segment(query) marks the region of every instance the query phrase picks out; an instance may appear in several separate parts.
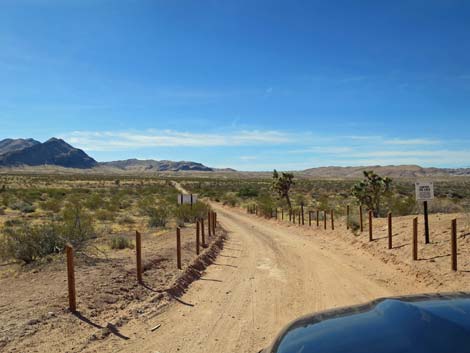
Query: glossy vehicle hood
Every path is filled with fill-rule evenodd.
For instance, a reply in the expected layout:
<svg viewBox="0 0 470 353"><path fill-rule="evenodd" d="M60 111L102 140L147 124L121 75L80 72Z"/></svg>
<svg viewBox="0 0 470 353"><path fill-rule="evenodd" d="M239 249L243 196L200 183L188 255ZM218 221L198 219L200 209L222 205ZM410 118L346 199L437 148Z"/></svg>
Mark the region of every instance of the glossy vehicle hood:
<svg viewBox="0 0 470 353"><path fill-rule="evenodd" d="M268 353L337 353L342 352L355 353L362 352L389 353L406 352L421 353L447 352L452 353L470 352L470 293L452 293L378 299L368 304L329 311L321 313L303 317L293 322L285 328L271 346L261 352Z"/></svg>

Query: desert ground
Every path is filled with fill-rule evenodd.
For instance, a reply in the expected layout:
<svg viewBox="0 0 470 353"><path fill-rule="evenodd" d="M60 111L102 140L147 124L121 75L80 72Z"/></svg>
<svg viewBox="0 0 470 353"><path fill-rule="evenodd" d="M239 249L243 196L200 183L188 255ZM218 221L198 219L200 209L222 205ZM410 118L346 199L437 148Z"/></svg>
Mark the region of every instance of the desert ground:
<svg viewBox="0 0 470 353"><path fill-rule="evenodd" d="M387 249L387 218L373 218L373 241L369 241L367 216L363 233L346 229L345 216L337 216L334 231L328 218L326 231L322 222L302 225L290 223L287 219L261 217L247 213L245 208L225 205L221 202L205 200L217 214L217 235L206 239L212 243L197 257L195 253L195 226L189 222L182 228L183 270L176 269L175 239L174 224L165 229L147 228L143 235L144 285L137 284L135 270L135 248L101 252L99 242L95 253L78 255L76 266L78 313L74 315L67 310L66 270L63 256L39 264L22 266L2 264L0 284L0 346L3 352L145 352L151 353L192 352L257 352L268 345L279 331L289 322L302 315L327 309L367 302L376 298L421 293L468 291L470 287L470 249L468 219L466 213L434 213L430 215L431 244L424 244L422 218L419 214L418 260L413 262L411 248L412 220L416 215L393 217L393 249ZM458 223L458 271L450 270L450 223L455 218ZM133 239L132 227L144 226L139 223L119 230L122 236ZM187 191L178 183L172 183L178 191Z"/></svg>

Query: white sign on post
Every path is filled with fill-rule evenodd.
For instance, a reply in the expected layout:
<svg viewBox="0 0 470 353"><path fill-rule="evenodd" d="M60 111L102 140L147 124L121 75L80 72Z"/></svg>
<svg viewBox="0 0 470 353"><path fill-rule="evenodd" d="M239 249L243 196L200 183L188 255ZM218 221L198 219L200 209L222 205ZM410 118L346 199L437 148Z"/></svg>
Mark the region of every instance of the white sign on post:
<svg viewBox="0 0 470 353"><path fill-rule="evenodd" d="M416 182L415 184L416 196L416 200L419 201L429 201L433 200L434 196L434 193L433 182Z"/></svg>
<svg viewBox="0 0 470 353"><path fill-rule="evenodd" d="M178 204L195 204L197 201L197 195L191 194L179 194L177 198Z"/></svg>

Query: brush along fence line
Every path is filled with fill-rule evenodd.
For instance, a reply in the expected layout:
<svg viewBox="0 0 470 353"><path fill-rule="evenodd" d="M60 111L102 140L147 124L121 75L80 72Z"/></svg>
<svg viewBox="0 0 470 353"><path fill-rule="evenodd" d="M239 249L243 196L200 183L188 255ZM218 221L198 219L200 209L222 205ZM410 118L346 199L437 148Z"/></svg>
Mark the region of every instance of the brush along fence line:
<svg viewBox="0 0 470 353"><path fill-rule="evenodd" d="M209 264L214 260L218 252L222 248L225 237L225 232L217 232L217 213L213 211L209 211L207 217L207 229L209 237L214 239L210 247L206 242L204 228L204 219L200 219L196 221L195 242L196 245L194 250L195 256L195 260L187 267L183 273L167 291L173 295L178 295L182 293L189 284L200 276L200 272ZM77 294L75 278L76 274L74 263L74 248L68 243L65 248L67 269L67 281L69 310L73 313L77 313ZM140 232L136 230L135 234L136 252L135 250L136 259L136 280L139 285L146 286L143 279L142 247L146 244L142 245L142 236ZM176 266L179 270L183 270L182 262L181 241L181 228L177 227L175 231L176 239L176 244L175 248L176 254ZM201 254L201 248L207 248L209 249ZM202 235L202 244L201 241L201 233Z"/></svg>
<svg viewBox="0 0 470 353"><path fill-rule="evenodd" d="M288 211L289 217L288 221L293 224L304 226L304 212L307 212L308 218L308 227L312 227L312 223L316 222L316 228L327 230L328 218L329 213L330 225L330 230L335 231L335 212L333 209L329 210L312 210L308 209L305 211L303 205L297 209L292 209ZM369 242L377 241L386 238L387 242L387 249L393 252L393 216L390 211L386 216L387 237L374 238L374 214L372 210L367 210L367 216L368 236ZM450 256L450 268L453 272L458 270L457 262L458 254L457 219L455 218L450 221L448 228L450 236L448 238L448 248L450 254L442 254L441 257ZM351 206L347 205L345 211L344 221L344 226L347 232L351 233L356 231L353 226L357 227L359 234L364 233L364 210L362 205L357 207L358 211L357 216L359 224L353 224L351 217ZM409 224L409 230L404 230L409 234L411 241L411 258L415 261L420 260L418 240L419 234L419 221L418 217L414 217ZM274 218L284 222L284 209L279 210L275 209L267 213L261 214L256 205L251 205L246 208L247 213L253 214L267 218ZM429 247L434 245L429 238L430 227L427 214L423 216L427 219L424 223L425 239L424 246ZM319 227L322 220L323 227ZM280 219L278 215L282 215Z"/></svg>

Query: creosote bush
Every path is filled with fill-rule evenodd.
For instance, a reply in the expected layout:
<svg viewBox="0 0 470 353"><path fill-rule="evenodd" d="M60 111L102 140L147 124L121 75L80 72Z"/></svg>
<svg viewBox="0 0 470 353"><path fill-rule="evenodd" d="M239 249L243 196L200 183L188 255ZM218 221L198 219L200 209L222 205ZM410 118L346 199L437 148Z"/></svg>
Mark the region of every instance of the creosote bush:
<svg viewBox="0 0 470 353"><path fill-rule="evenodd" d="M0 242L0 255L4 258L11 258L22 261L25 263L31 263L39 258L62 250L65 244L65 239L59 235L59 229L56 225L52 224L39 225L33 226L26 223L22 223L14 227L6 227L3 231L3 236Z"/></svg>
<svg viewBox="0 0 470 353"><path fill-rule="evenodd" d="M178 225L184 225L184 223L195 223L198 219L205 218L210 208L203 202L198 202L192 205L187 204L179 205L173 210L173 215L175 218Z"/></svg>
<svg viewBox="0 0 470 353"><path fill-rule="evenodd" d="M163 207L151 207L146 209L147 216L149 217L149 221L148 223L149 227L165 227L168 219L169 213L168 209Z"/></svg>
<svg viewBox="0 0 470 353"><path fill-rule="evenodd" d="M45 224L37 225L33 225L21 221L6 223L4 228L0 237L0 256L5 259L10 258L23 261L25 263L30 263L44 256L62 251L66 243L71 243L75 248L79 249L85 246L87 241L95 235L95 231L91 217L85 213L79 204L68 204L64 210L60 220L51 221Z"/></svg>
<svg viewBox="0 0 470 353"><path fill-rule="evenodd" d="M86 213L79 202L74 204L70 203L63 209L62 220L59 225L62 236L75 247L80 247L84 245L86 241L96 236L92 217L87 212Z"/></svg>
<svg viewBox="0 0 470 353"><path fill-rule="evenodd" d="M111 249L117 249L119 250L129 248L127 249L132 249L135 247L134 246L133 242L126 237L122 236L113 236L110 240L110 245Z"/></svg>

